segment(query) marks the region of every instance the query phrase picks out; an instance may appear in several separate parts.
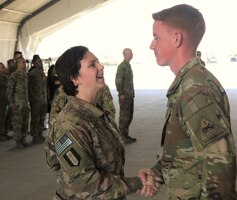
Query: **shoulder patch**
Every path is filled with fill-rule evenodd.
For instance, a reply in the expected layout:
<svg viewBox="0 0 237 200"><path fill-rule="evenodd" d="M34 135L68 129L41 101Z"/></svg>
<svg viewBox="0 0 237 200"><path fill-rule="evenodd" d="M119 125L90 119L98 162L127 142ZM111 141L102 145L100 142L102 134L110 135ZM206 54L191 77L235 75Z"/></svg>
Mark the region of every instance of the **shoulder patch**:
<svg viewBox="0 0 237 200"><path fill-rule="evenodd" d="M71 139L66 135L68 134L64 134L60 140L56 143L55 148L56 152L58 156L69 146L73 143L72 142Z"/></svg>
<svg viewBox="0 0 237 200"><path fill-rule="evenodd" d="M79 166L81 158L79 154L73 149L75 148L71 148L68 152L63 155L64 158L71 167L75 166Z"/></svg>

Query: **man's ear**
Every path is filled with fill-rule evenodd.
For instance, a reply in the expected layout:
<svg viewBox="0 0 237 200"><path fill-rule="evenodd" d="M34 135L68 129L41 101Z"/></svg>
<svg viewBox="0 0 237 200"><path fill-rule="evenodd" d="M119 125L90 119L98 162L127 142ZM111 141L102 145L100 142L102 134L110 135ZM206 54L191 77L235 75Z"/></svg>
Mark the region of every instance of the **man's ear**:
<svg viewBox="0 0 237 200"><path fill-rule="evenodd" d="M174 35L174 42L176 47L179 48L181 45L183 41L183 36L182 32L175 32Z"/></svg>

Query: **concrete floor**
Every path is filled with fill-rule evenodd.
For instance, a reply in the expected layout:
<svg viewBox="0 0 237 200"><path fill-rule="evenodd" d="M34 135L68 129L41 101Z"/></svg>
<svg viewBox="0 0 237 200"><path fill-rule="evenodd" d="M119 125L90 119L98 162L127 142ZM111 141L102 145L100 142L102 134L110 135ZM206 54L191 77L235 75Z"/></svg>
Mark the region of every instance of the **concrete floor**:
<svg viewBox="0 0 237 200"><path fill-rule="evenodd" d="M50 200L55 192L56 186L56 176L47 167L45 159L44 145L42 144L33 145L27 148L20 150L11 150L15 143L12 141L7 141L3 142L0 142L0 178L1 182L0 187L0 200ZM137 90L135 100L135 109L134 118L130 130L131 136L136 137L138 141L135 143L125 146L126 150L126 160L125 171L127 176L134 176L139 169L154 166L156 154L160 152L160 139L162 127L163 127L166 102L166 90ZM227 90L229 97L231 107L232 127L236 140L237 126L237 90L231 90ZM140 197L134 194L128 196L127 200L144 200L148 198ZM117 93L113 90L112 92L117 110L118 112L118 104ZM160 193L151 199L162 199L163 188ZM29 136L28 141L32 140ZM118 115L116 115L116 119L118 119Z"/></svg>

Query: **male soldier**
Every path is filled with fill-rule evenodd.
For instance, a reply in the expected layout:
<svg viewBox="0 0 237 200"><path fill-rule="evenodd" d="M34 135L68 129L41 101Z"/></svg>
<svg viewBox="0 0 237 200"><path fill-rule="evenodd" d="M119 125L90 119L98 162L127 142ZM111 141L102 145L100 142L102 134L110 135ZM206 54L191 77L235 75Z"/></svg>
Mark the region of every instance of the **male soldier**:
<svg viewBox="0 0 237 200"><path fill-rule="evenodd" d="M7 72L10 77L10 74L16 70L17 68L17 66L14 60L15 59L9 59L7 62L8 67L7 68Z"/></svg>
<svg viewBox="0 0 237 200"><path fill-rule="evenodd" d="M0 141L4 141L11 138L7 135L6 128L6 121L7 107L8 103L7 90L7 76L5 66L3 63L0 63Z"/></svg>
<svg viewBox="0 0 237 200"><path fill-rule="evenodd" d="M133 55L132 50L126 47L123 51L124 60L121 62L117 69L116 77L115 82L118 93L120 109L119 122L119 129L122 136L124 140L125 144L128 144L136 141L136 139L130 136L129 135L129 127L131 123L133 118L134 108L134 93L133 76L133 72L130 63L131 58L132 59Z"/></svg>
<svg viewBox="0 0 237 200"><path fill-rule="evenodd" d="M33 138L33 143L39 143L44 141L43 133L44 127L44 123L47 111L47 81L46 76L44 73L43 68L42 61L39 55L34 55L32 60L32 64L33 64L28 74L29 84L29 99L31 110L31 118L30 129L30 133Z"/></svg>
<svg viewBox="0 0 237 200"><path fill-rule="evenodd" d="M201 51L197 51L196 54L200 59L201 64L205 66L205 62L201 59L202 53L201 55Z"/></svg>
<svg viewBox="0 0 237 200"><path fill-rule="evenodd" d="M196 50L205 32L205 22L201 13L195 8L185 4L180 4L153 14L153 34L154 38L150 46L154 53L157 63L161 66L169 66L171 70L176 76L167 93L168 100L166 117L166 121L163 129L161 145L163 146L163 153L159 158L157 163L150 171L157 174L162 179L161 183L166 185L166 193L164 199L174 200L181 199L190 199L203 200L205 199L232 200L236 199L235 192L236 164L236 152L233 135L232 136L229 104L226 92L220 83L200 62L200 58L196 56ZM141 170L140 175L145 177L148 171Z"/></svg>
<svg viewBox="0 0 237 200"><path fill-rule="evenodd" d="M15 148L22 148L27 146L25 139L28 131L29 115L30 107L29 109L28 90L28 81L26 71L26 63L24 58L23 57L19 57L16 61L17 65L17 70L11 74L9 78L7 91L8 93L9 105L12 112L13 134L13 138L16 142L16 144Z"/></svg>
<svg viewBox="0 0 237 200"><path fill-rule="evenodd" d="M22 57L23 57L23 55L21 51L15 51L14 53L14 57L13 58L16 63L17 58Z"/></svg>
<svg viewBox="0 0 237 200"><path fill-rule="evenodd" d="M7 132L12 131L13 127L12 126L12 116L11 109L9 109L9 105L7 109L6 120L6 132L9 133ZM7 77L9 78L11 74L15 71L16 71L17 67L16 62L15 63L14 59L9 59L7 62ZM10 137L9 135L8 137Z"/></svg>

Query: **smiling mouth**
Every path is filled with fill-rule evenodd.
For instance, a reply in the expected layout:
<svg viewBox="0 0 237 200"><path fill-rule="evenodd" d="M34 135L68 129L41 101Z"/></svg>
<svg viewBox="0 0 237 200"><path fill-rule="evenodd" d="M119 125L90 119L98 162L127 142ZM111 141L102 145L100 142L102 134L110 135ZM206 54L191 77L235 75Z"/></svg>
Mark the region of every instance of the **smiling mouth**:
<svg viewBox="0 0 237 200"><path fill-rule="evenodd" d="M100 79L104 79L104 77L105 76L101 75L96 78Z"/></svg>

